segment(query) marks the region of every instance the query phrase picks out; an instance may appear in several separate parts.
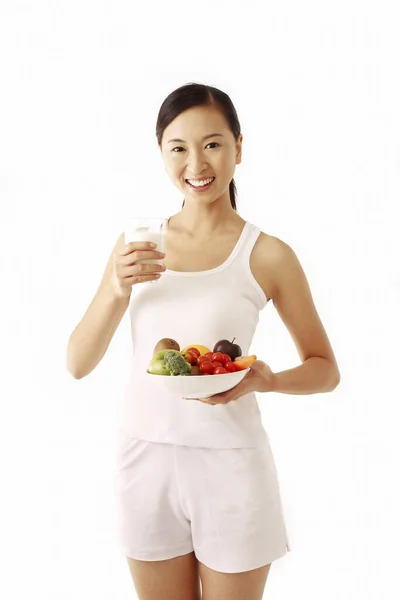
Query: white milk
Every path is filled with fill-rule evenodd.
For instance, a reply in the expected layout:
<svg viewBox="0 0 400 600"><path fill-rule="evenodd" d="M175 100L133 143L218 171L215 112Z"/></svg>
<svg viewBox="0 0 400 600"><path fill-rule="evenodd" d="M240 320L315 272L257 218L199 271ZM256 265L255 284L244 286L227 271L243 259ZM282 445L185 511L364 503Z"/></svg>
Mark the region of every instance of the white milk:
<svg viewBox="0 0 400 600"><path fill-rule="evenodd" d="M125 244L128 244L130 242L152 242L158 245L156 248L149 248L149 250L164 252L165 242L165 235L160 231L153 231L146 229L141 229L129 230L129 229L125 231ZM136 264L146 263L151 264L163 264L163 259L145 259L143 260L138 260Z"/></svg>

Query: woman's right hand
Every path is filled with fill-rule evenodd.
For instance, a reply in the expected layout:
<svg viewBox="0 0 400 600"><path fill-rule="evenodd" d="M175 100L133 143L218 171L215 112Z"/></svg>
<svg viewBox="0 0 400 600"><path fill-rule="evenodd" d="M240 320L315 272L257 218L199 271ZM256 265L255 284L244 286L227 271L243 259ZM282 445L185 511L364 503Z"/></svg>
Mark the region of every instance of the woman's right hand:
<svg viewBox="0 0 400 600"><path fill-rule="evenodd" d="M151 248L151 242L130 242L124 246L122 252L114 252L113 284L116 295L120 298L130 297L133 285L159 279L161 273L165 271L165 266L154 263L146 263L136 264L139 260L161 259L165 257L165 253L160 252Z"/></svg>

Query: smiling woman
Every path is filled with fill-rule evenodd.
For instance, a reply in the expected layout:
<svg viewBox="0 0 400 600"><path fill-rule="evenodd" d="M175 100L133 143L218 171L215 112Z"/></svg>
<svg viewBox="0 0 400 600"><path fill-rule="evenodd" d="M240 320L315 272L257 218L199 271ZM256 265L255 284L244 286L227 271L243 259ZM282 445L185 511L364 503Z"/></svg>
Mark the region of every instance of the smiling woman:
<svg viewBox="0 0 400 600"><path fill-rule="evenodd" d="M263 361L256 361L230 390L221 392L213 385L234 374L197 377L162 377L145 374L150 349L144 348L143 339L152 344L163 336L188 344L200 343L212 348L218 340L236 338L244 355L248 355L260 311L265 307L273 285L263 274L268 271L264 233L237 214L234 171L241 162L243 137L236 111L228 95L216 88L190 83L171 93L160 108L156 129L158 145L167 173L184 198L181 212L168 219L165 262L167 269L155 287L137 292L130 302L135 368L127 393L124 428L127 436L126 454L120 457L119 493L121 543L128 560L135 585L140 588L149 578L148 561L152 561L151 571L160 583L148 597L158 598L168 589L175 598L198 598L194 577L189 591L183 573L177 566L184 555L191 566L194 557L202 581L204 597L242 598L244 591L251 598L261 598L270 564L290 550L274 461L267 434L263 427L255 393L269 391L272 371ZM207 319L198 318L206 309Z"/></svg>
<svg viewBox="0 0 400 600"><path fill-rule="evenodd" d="M198 600L200 576L204 599L221 597L238 600L246 597L261 600L270 565L290 550L274 458L263 423L256 393L277 392L295 394L331 392L341 379L334 354L317 312L305 274L293 250L287 244L241 217L237 212L234 173L241 161L243 137L236 111L228 95L214 87L193 83L174 90L164 101L159 112L156 129L158 145L168 176L184 197L182 209L167 219L164 268L158 264L160 275L156 285L136 285L154 273L155 266L143 262L160 257L147 246L124 245L120 236L110 256L98 293L71 337L68 354L74 374L88 373L100 362L125 311L129 308L132 341L131 374L124 398L117 460L116 491L120 542L138 592L148 600L171 597L181 600ZM303 364L277 374L262 360L255 360L241 380L230 389L204 397L204 388L191 401L183 399L181 385L159 388L147 369L156 342L168 337L185 348L198 344L214 350L218 340L236 340L243 357L252 355L251 346L261 313L270 298L292 338ZM224 374L193 378L200 380L232 376Z"/></svg>
<svg viewBox="0 0 400 600"><path fill-rule="evenodd" d="M195 194L209 192L215 196L219 194L229 186L229 196L232 208L236 211L236 188L233 176L235 165L241 163L241 144L243 139L239 120L234 106L228 95L215 87L196 84L179 88L171 93L161 106L156 127L157 140L165 162L166 169L175 185L186 194L190 192ZM202 184L212 178L211 183ZM209 133L201 134L208 129ZM175 146L178 142L182 146Z"/></svg>

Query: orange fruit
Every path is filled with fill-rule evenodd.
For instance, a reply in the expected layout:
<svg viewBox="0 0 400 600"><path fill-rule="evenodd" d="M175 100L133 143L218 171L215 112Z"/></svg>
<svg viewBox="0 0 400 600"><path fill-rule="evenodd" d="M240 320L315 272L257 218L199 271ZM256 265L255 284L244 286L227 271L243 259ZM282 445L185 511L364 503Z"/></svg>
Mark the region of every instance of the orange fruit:
<svg viewBox="0 0 400 600"><path fill-rule="evenodd" d="M250 355L246 356L243 356L234 360L233 364L240 369L238 370L243 370L248 368L257 360L257 356L255 355Z"/></svg>

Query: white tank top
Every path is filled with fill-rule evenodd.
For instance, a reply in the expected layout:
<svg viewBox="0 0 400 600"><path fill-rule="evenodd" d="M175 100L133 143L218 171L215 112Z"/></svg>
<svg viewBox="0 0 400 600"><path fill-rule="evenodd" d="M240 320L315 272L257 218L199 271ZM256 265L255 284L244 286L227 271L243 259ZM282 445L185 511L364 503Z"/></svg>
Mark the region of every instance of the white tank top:
<svg viewBox="0 0 400 600"><path fill-rule="evenodd" d="M180 272L167 269L155 283L133 285L129 308L133 352L130 375L124 393L121 428L133 437L149 441L208 448L227 448L258 447L268 438L263 426L256 395L252 392L224 405L211 405L195 400L184 400L180 394L160 391L146 372L156 344L161 338L171 338L177 341L182 349L189 345L200 344L212 350L217 341L223 339L234 340L240 347L244 356L252 353L250 347L259 318L259 312L268 304L265 294L250 270L250 255L260 232L259 228L246 221L244 228L231 254L224 263L215 268L197 272Z"/></svg>

